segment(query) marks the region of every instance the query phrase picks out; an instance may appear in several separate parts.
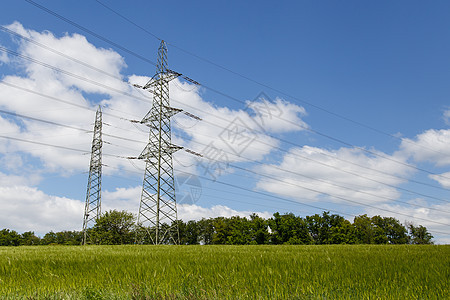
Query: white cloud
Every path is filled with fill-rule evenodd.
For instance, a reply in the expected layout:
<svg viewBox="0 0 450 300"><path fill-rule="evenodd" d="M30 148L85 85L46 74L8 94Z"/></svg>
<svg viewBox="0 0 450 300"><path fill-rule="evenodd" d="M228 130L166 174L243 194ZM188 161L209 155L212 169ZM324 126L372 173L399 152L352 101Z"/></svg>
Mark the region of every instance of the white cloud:
<svg viewBox="0 0 450 300"><path fill-rule="evenodd" d="M17 136L20 132L20 127L16 124L0 116L0 135L3 136L9 137L10 136ZM11 144L9 140L2 137L0 137L0 153L11 152L10 145Z"/></svg>
<svg viewBox="0 0 450 300"><path fill-rule="evenodd" d="M444 120L447 125L450 125L450 109L449 109L445 111L443 115Z"/></svg>
<svg viewBox="0 0 450 300"><path fill-rule="evenodd" d="M20 54L25 55L82 77L133 95L134 98L123 95L102 86L95 85L25 60L20 62L26 76L5 76L4 81L14 85L79 105L91 108L90 112L84 109L75 107L9 86L0 85L0 106L9 111L46 120L84 129L88 131L92 130L96 105L100 101L89 101L89 95L99 93L103 95L101 103L105 106L103 120L112 126L103 125L104 140L109 143L104 145L104 159L111 168L104 171L108 174L114 173L115 168L134 169L127 161L109 156L139 156L148 141L148 128L144 125L137 125L122 119L115 118L114 115L124 118L141 120L151 107L152 99L151 93L133 88L121 81L121 73L126 66L122 57L112 50L97 48L88 42L85 37L77 34L55 37L51 32L38 32L26 29L19 23L15 22L8 28L49 47L112 75L108 76L27 41L18 40ZM208 165L211 161L245 161L249 158L259 160L272 151L280 143L275 139L270 137L266 132L285 132L302 129L295 124L307 127L301 118L306 114L304 108L279 99L273 102L259 100L252 102L257 106L263 106L280 114L287 122L277 120L278 115L254 114L259 111L249 103L253 110L238 109L234 110L224 107L218 107L202 99L200 95L200 87L176 79L171 82L171 105L201 117L203 121L193 119L181 113L173 118L174 132L180 132L183 139L175 135L173 142L199 153L206 154ZM23 139L89 151L93 134L30 120L20 121L23 125L22 131L18 136ZM89 156L76 152L15 141L9 141L11 151L23 151L39 158L47 170L66 174L87 169ZM200 158L179 151L175 156L176 167L186 172L194 172ZM151 77L133 75L128 77L130 83L145 84ZM230 152L224 155L211 157L211 147ZM109 135L118 135L127 139L118 139Z"/></svg>
<svg viewBox="0 0 450 300"><path fill-rule="evenodd" d="M303 108L279 99L274 102L262 101L247 102L247 108L234 110L224 107L218 107L202 99L199 94L199 88L187 83L182 83L177 80L172 80L171 99L172 105L200 117L203 121L199 121L182 114L177 114L174 119L175 132L183 132L183 139L175 137L174 141L198 153L203 154L202 158L176 154L176 161L187 167L186 172L192 172L192 166L198 165L198 171L215 178L225 171L230 171L225 164L233 162L240 162L252 160L260 160L270 153L279 145L279 141L271 137L269 133L277 133L301 130L309 126L300 118L307 114ZM141 78L140 84L144 84L147 79ZM282 122L279 117L288 120Z"/></svg>
<svg viewBox="0 0 450 300"><path fill-rule="evenodd" d="M304 108L279 98L277 98L274 102L264 99L252 101L247 101L247 107L252 113L251 115L256 123L258 124L263 131L278 133L292 131L304 130L310 127L300 118L307 115L306 111Z"/></svg>
<svg viewBox="0 0 450 300"><path fill-rule="evenodd" d="M238 211L223 205L216 205L210 208L203 207L193 204L192 205L186 204L182 204L177 206L178 210L178 215L180 219L184 221L195 220L199 220L203 218L228 217L227 218L234 216L247 217L254 213L255 213L259 216L266 219L272 217L272 214L266 211L265 212L249 211Z"/></svg>
<svg viewBox="0 0 450 300"><path fill-rule="evenodd" d="M450 172L446 172L446 173L434 175L429 175L430 178L440 183L441 186L445 188L450 188Z"/></svg>
<svg viewBox="0 0 450 300"><path fill-rule="evenodd" d="M219 107L201 99L199 87L189 83L175 79L170 82L170 98L171 106L184 110L172 118L172 142L176 144L203 155L203 159L183 151L179 151L174 154L174 167L177 172L184 172L193 173L206 171L200 166L206 166L211 164L227 162L239 162L251 160L259 160L272 151L280 143L275 139L269 136L266 132L285 132L302 129L291 124L283 127L278 125L273 119L266 119L273 123L263 131L257 121L258 115L252 115L244 109L233 110L225 107ZM150 108L150 102L137 101L130 98L123 99L115 97L107 100L107 107L138 120L142 119ZM133 150L136 157L145 147L148 136L148 128L143 125L129 124L120 124L120 127L134 132L141 130L140 134L133 133L142 143L136 143L123 142L111 139L117 144L133 148L129 153ZM299 117L305 114L305 109L278 99L275 103L268 104L286 111L289 121L307 126ZM129 83L143 85L149 81L151 77L133 75L129 77ZM132 91L140 98L153 96L152 94L141 90ZM104 127L106 133L112 133L117 128L111 127ZM184 112L196 115L202 119L201 121L188 116ZM116 152L107 146L114 153L119 153L120 149ZM107 122L118 122L111 119Z"/></svg>
<svg viewBox="0 0 450 300"><path fill-rule="evenodd" d="M105 93L108 100L104 100L110 109L118 109L120 117L127 117L136 112L142 113L144 105L141 101L115 93L106 89L26 61L19 63L24 68L26 76L7 76L2 80L19 88L15 88L4 84L0 85L0 107L8 111L86 130L81 131L28 119L16 118L20 128L15 124L0 118L3 135L25 140L83 150L89 155L91 146L93 125L97 101L91 101L84 97L82 93ZM68 35L58 38L47 32L40 33L26 29L17 22L9 26L9 28L40 43L112 75L107 76L24 40L19 40L19 53L86 78L125 92L139 94L120 80L121 76L120 72L125 66L123 59L115 51L96 48L80 35ZM29 143L11 140L0 145L0 151L19 152L28 153L40 159L47 171L57 171L66 174L88 169L89 156L79 152ZM102 120L114 126L104 126L105 135L112 134L143 140L141 144L132 143L107 137L103 140L111 139L111 154L128 154L135 157L144 147L146 139L131 123L112 117L107 112ZM36 94L37 92L75 105L68 105ZM110 166L129 165L126 161L116 161ZM12 67L17 66L18 60L11 61ZM133 151L125 153L124 147ZM31 90L36 93L30 93L23 89ZM88 107L87 110L76 106ZM125 128L117 129L118 125ZM145 102L146 107L151 106Z"/></svg>
<svg viewBox="0 0 450 300"><path fill-rule="evenodd" d="M413 139L403 139L399 149L404 155L412 157L415 161L420 162L428 161L437 166L450 166L450 147L447 146L450 144L450 130L441 129L441 130L430 129L418 135Z"/></svg>
<svg viewBox="0 0 450 300"><path fill-rule="evenodd" d="M305 146L301 148L293 148L283 158L279 165L266 165L256 168L267 177L262 176L257 184L257 188L276 194L293 198L299 201L315 201L325 199L337 202L343 202L344 200L323 195L323 193L366 204L384 202L398 198L400 194L394 187L406 181L395 176L407 176L409 171L406 166L379 157L388 155L372 150L381 156L376 156L369 155L360 149L342 148L332 151ZM388 157L402 162L402 157ZM394 175L389 176L385 173Z"/></svg>
<svg viewBox="0 0 450 300"><path fill-rule="evenodd" d="M52 66L77 75L87 79L93 81L109 86L126 89L126 85L120 82L121 76L120 71L126 66L122 57L113 50L98 48L88 42L86 38L78 34L68 35L58 38L51 33L47 31L41 33L31 30L26 30L20 23L16 22L6 27L7 28L48 47L54 50L50 51L33 43L21 39L19 50L21 54L31 58L51 65ZM45 82L51 79L60 81L61 84L67 87L74 87L89 93L102 93L109 94L108 89L73 77L62 73L57 73L50 69L39 64L24 62L24 66L27 74L37 82ZM99 72L76 62L75 60L81 61L85 64L103 71L102 76L99 76ZM56 51L64 54L66 57L60 55L54 52ZM113 76L107 76L103 73L111 74Z"/></svg>
<svg viewBox="0 0 450 300"><path fill-rule="evenodd" d="M216 160L241 161L247 160L246 157L251 157L255 159L260 159L278 145L278 142L260 131L257 124L253 122L252 118L244 110L233 110L223 107L216 107L209 103L202 101L199 106L199 110L195 111L191 108L186 110L199 116L203 120L190 128L181 128L191 139L187 145L191 149L204 155L208 158ZM227 152L226 157L221 159L210 153L212 148L223 149ZM174 105L179 101L173 101Z"/></svg>
<svg viewBox="0 0 450 300"><path fill-rule="evenodd" d="M250 216L253 212L264 218L269 218L273 215L265 210L265 212L249 211L239 211L223 205L217 205L210 208L206 208L195 204L178 202L177 206L178 218L185 221L194 220L199 220L203 218L212 218L222 216L222 217L241 216L241 217ZM106 211L114 209L119 210L125 210L133 213L136 215L138 212L142 186L134 186L136 187L117 188L113 191L106 191L102 193L102 211ZM178 197L176 201L181 201L180 197Z"/></svg>
<svg viewBox="0 0 450 300"><path fill-rule="evenodd" d="M26 185L30 185L38 183L41 179L40 175L34 174L30 174L29 176L25 177L18 175L11 174L7 174L0 172L0 187L9 187L19 185L19 186Z"/></svg>
<svg viewBox="0 0 450 300"><path fill-rule="evenodd" d="M103 169L105 175L127 172L139 173L141 178L144 165L142 161L129 161L120 157L139 156L148 141L148 126L132 123L128 119L141 120L152 106L152 94L129 86L120 80L126 64L121 56L112 50L97 48L80 35L74 34L57 37L50 32L38 32L24 28L21 24L16 22L8 28L66 55L103 71L99 72L24 40L16 40L18 47L16 52L103 85L99 86L25 60L3 58L3 62L21 71L19 75L4 76L3 81L21 88L0 84L0 108L5 110L32 117L84 129L81 131L28 119L8 117L0 117L0 134L21 139L83 150L87 153L10 140L0 143L0 153L8 165L2 164L0 176L0 187L6 194L0 201L14 200L5 207L5 224L17 230L33 230L41 232L82 227L80 218L84 204L80 201L47 195L35 186L47 171L67 175L88 170L94 118L98 103L103 105L103 138L105 142L103 149L103 163L108 166ZM305 109L280 99L270 102L263 100L248 102L248 108L234 109L220 107L201 98L201 90L198 86L176 79L170 82L171 105L200 117L203 121L196 120L182 113L173 117L174 133L173 142L211 158L205 162L237 162L262 159L280 143L267 134L295 131L308 126L301 118L306 115ZM117 209L138 212L141 186L103 191L102 210ZM249 215L249 211L239 211L223 206L204 208L195 205L179 204L180 216L187 218L216 216ZM175 172L202 173L198 168L199 158L180 150L174 156ZM22 157L39 158L39 166L43 169L26 179L21 176L21 170L37 168L35 160L31 163ZM130 83L145 84L151 77L133 75L128 77ZM30 222L17 226L19 218L10 213L17 207L17 216L30 218ZM211 147L226 150L225 156L211 156ZM135 97L124 96L105 86L130 94ZM275 114L260 114L262 106ZM35 94L40 93L62 100L58 101ZM19 200L12 194L14 190L25 199ZM58 215L53 221L47 216L50 212ZM38 202L42 203L40 209L32 209ZM268 213L262 211L261 216L271 217ZM288 121L279 121L278 116ZM34 94L23 89L33 90Z"/></svg>
<svg viewBox="0 0 450 300"><path fill-rule="evenodd" d="M30 231L34 231L39 234L44 234L49 231L76 230L81 230L82 224L82 217L84 207L82 201L48 195L36 188L18 185L0 186L0 208L0 228L8 228L19 232Z"/></svg>
<svg viewBox="0 0 450 300"><path fill-rule="evenodd" d="M136 215L138 212L142 186L138 186L134 187L130 187L126 188L122 187L117 188L113 191L107 191L102 192L102 211L105 212L111 210L117 210L121 211L124 210L132 213Z"/></svg>
<svg viewBox="0 0 450 300"><path fill-rule="evenodd" d="M5 63L9 63L10 60L6 52L0 51L0 65L4 64Z"/></svg>
<svg viewBox="0 0 450 300"><path fill-rule="evenodd" d="M378 215L390 217L394 217L399 220L403 224L411 223L416 226L420 225L425 226L434 237L434 241L439 244L444 244L450 241L450 235L449 226L444 224L450 224L450 203L434 204L427 206L423 201L419 204L424 207L417 208L412 206L408 207L392 204L382 204L378 207L382 209L366 208L366 213L371 216ZM387 211L381 210L381 209L389 210ZM446 233L446 235L441 233Z"/></svg>

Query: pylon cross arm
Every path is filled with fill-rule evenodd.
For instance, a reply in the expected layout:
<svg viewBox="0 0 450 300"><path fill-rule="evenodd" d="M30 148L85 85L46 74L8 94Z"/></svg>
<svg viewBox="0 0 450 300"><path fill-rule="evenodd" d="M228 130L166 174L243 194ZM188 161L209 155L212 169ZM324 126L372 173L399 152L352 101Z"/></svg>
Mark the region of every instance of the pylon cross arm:
<svg viewBox="0 0 450 300"><path fill-rule="evenodd" d="M167 119L173 116L178 113L183 111L183 109L176 108L168 106L163 106L164 109L162 117L158 114L154 114L154 112L150 111L139 123L148 125L150 127L154 127L152 128L159 129L152 124L150 123L157 121L158 121L160 117Z"/></svg>
<svg viewBox="0 0 450 300"><path fill-rule="evenodd" d="M151 89L157 86L158 86L159 82L162 78L165 82L169 82L174 79L182 75L182 74L179 73L171 70L167 70L166 72L162 73L158 73L156 74L143 86L137 84L133 84L135 87L146 90L149 89L152 91Z"/></svg>

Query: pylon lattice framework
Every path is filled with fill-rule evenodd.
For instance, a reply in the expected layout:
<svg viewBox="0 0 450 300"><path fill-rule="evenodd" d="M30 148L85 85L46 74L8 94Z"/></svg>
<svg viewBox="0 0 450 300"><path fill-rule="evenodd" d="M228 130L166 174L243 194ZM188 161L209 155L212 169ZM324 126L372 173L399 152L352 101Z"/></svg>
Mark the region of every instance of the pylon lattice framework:
<svg viewBox="0 0 450 300"><path fill-rule="evenodd" d="M88 229L94 225L96 220L101 214L101 184L102 162L102 112L99 105L96 115L92 145L89 173L84 215L83 228L83 243L84 245L89 242L90 237L89 236Z"/></svg>
<svg viewBox="0 0 450 300"><path fill-rule="evenodd" d="M157 72L153 77L142 89L153 89L153 102L151 110L146 115L141 122L149 127L150 131L148 144L138 158L146 160L146 164L140 203L138 218L138 224L150 238L152 244L171 243L177 244L179 240L179 235L177 223L177 212L175 192L175 185L173 171L173 163L172 154L183 147L172 145L171 138L171 127L170 118L181 110L170 107L169 98L169 81L181 75L168 69L167 56L167 48L165 42L162 40L158 52ZM137 242L143 242L141 236Z"/></svg>

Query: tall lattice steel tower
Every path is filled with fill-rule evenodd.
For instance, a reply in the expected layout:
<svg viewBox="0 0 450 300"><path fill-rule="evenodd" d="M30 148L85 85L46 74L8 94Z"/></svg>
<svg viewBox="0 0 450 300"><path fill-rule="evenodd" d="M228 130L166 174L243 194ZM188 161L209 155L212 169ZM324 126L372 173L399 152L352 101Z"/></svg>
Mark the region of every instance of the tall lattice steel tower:
<svg viewBox="0 0 450 300"><path fill-rule="evenodd" d="M153 93L153 103L150 110L140 123L145 124L149 127L150 131L148 144L138 158L146 160L146 165L138 217L138 225L144 229L153 244L170 243L178 244L179 240L179 235L177 223L177 212L172 154L183 147L172 145L171 138L171 125L170 118L181 110L170 107L169 100L169 81L181 75L168 69L167 56L167 48L165 42L162 40L158 52L158 57L157 72L147 84L143 86L136 86L145 89L150 89Z"/></svg>
<svg viewBox="0 0 450 300"><path fill-rule="evenodd" d="M83 245L89 242L88 228L92 227L97 219L101 214L101 184L102 162L102 113L100 105L96 113L96 117L94 127L94 132L92 146L89 174L86 197L83 226Z"/></svg>

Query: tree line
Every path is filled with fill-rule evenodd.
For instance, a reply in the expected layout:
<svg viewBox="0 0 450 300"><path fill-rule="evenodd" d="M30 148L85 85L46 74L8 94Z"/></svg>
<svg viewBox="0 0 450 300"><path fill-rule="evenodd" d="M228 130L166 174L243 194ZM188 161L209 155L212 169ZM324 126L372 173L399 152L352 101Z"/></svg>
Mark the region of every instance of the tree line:
<svg viewBox="0 0 450 300"><path fill-rule="evenodd" d="M304 217L296 216L292 213L282 214L277 212L269 219L262 218L254 213L249 218L236 216L228 218L220 217L185 222L181 220L177 221L180 244L187 245L201 244L206 245L214 244L235 245L250 245L271 244L275 245L288 244L320 245L327 244L432 244L432 236L424 226L410 224L402 225L396 218L376 216L371 217L364 215L356 216L352 222L339 215L326 212ZM89 241L93 244L134 244L137 236L145 236L145 230L135 225L135 216L130 212L113 210L107 212L97 219L95 225L88 230ZM20 234L13 230L3 229L0 233L0 246L41 245L78 245L82 243L83 235L82 231L72 231L50 232L41 237L37 236L31 231ZM145 243L150 243L150 239L139 239ZM162 241L168 244L172 243L169 239ZM166 229L170 227L167 223L163 225Z"/></svg>

